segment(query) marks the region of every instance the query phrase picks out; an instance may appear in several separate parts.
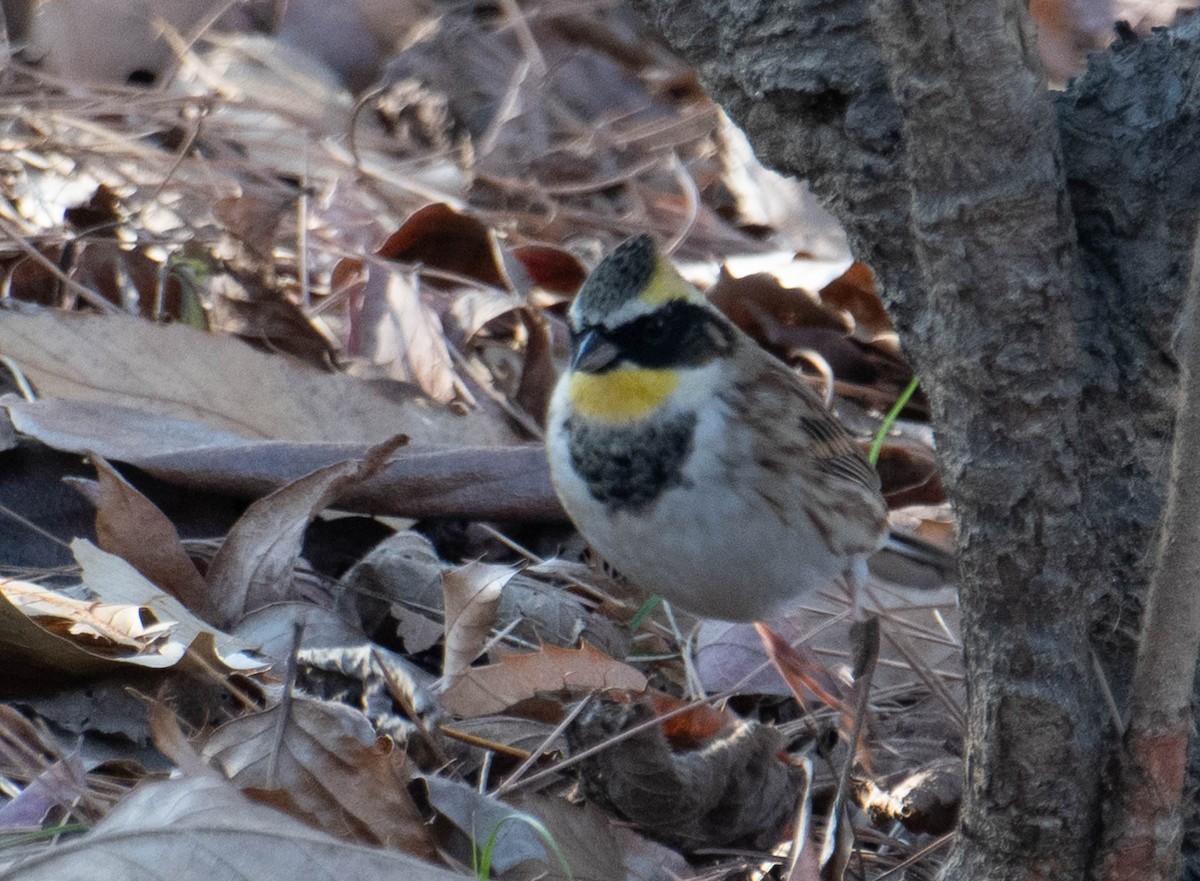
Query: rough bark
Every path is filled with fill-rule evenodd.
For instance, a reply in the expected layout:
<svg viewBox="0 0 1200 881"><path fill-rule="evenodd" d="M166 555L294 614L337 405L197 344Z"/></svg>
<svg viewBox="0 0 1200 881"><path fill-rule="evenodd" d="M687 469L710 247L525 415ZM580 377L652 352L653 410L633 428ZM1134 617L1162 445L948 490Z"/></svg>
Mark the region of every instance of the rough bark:
<svg viewBox="0 0 1200 881"><path fill-rule="evenodd" d="M1200 20L1141 42L1124 42L1093 60L1090 72L1056 100L1045 93L1032 56L1033 37L1020 4L941 0L715 0L638 0L642 8L774 167L805 179L845 226L856 254L875 270L905 348L931 398L942 466L961 525L962 600L969 695L968 790L960 836L947 866L948 879L1084 878L1092 869L1100 832L1102 759L1117 746L1116 728L1104 713L1091 655L1098 656L1120 701L1126 696L1154 526L1162 509L1177 379L1169 338L1184 288L1200 198Z"/></svg>
<svg viewBox="0 0 1200 881"><path fill-rule="evenodd" d="M1200 486L1200 309L1200 246L1193 251L1192 279L1179 328L1180 368L1179 398L1165 508L1160 529L1158 559L1150 580L1131 691L1129 725L1119 767L1117 791L1119 798L1113 818L1107 823L1102 879L1112 881L1136 878L1146 881L1175 881L1181 870L1182 799L1185 785L1186 752L1191 725L1191 699L1200 639Z"/></svg>

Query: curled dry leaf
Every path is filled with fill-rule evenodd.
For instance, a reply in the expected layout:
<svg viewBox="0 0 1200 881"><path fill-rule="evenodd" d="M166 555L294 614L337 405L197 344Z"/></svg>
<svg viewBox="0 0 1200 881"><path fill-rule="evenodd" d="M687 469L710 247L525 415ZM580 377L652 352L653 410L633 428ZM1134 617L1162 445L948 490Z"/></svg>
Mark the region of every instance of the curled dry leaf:
<svg viewBox="0 0 1200 881"><path fill-rule="evenodd" d="M468 669L446 689L441 698L442 706L450 712L463 716L478 716L498 713L519 702L543 692L592 690L643 691L647 684L646 677L636 669L608 657L585 642L577 649L565 649L547 645L535 652L509 654L495 664Z"/></svg>
<svg viewBox="0 0 1200 881"><path fill-rule="evenodd" d="M859 801L873 823L881 827L898 820L909 832L939 835L952 831L957 821L963 795L963 759L956 757L947 757L933 760L916 771L895 775L881 787L869 780L859 791Z"/></svg>
<svg viewBox="0 0 1200 881"><path fill-rule="evenodd" d="M72 542L72 550L83 569L83 584L97 599L85 603L71 600L61 594L24 582L0 581L0 643L4 655L51 670L80 674L94 674L117 669L124 664L153 668L171 667L183 660L188 649L207 635L211 642L214 662L229 670L263 670L263 663L246 653L247 647L195 617L177 600L161 591L121 558L106 553L82 538Z"/></svg>
<svg viewBox="0 0 1200 881"><path fill-rule="evenodd" d="M48 631L74 640L81 645L88 645L96 654L117 656L144 653L154 654L154 644L169 631L173 622L163 622L143 613L142 606L126 604L107 604L75 599L27 582L13 580L0 583L4 596L20 611Z"/></svg>
<svg viewBox="0 0 1200 881"><path fill-rule="evenodd" d="M505 292L488 288L469 288L457 293L447 312L458 337L464 342L471 340L488 323L506 314L524 308L525 299Z"/></svg>
<svg viewBox="0 0 1200 881"><path fill-rule="evenodd" d="M777 844L784 826L793 815L799 793L797 770L781 759L784 744L781 734L773 727L738 720L729 730L708 741L701 750L673 752L659 725L651 725L580 762L581 782L588 798L657 839L686 851L703 847L744 846L767 849ZM574 753L604 741L655 718L653 710L646 704L599 701L587 708L566 732Z"/></svg>
<svg viewBox="0 0 1200 881"><path fill-rule="evenodd" d="M820 300L832 308L844 311L854 318L856 335L865 340L887 335L893 335L895 331L879 297L872 271L864 264L856 261L840 276L827 284L819 293Z"/></svg>
<svg viewBox="0 0 1200 881"><path fill-rule="evenodd" d="M454 398L457 379L438 315L422 302L418 286L420 277L414 273L406 273L389 266L372 263L367 266L357 323L357 336L353 351L393 380L415 384L436 401L448 402Z"/></svg>
<svg viewBox="0 0 1200 881"><path fill-rule="evenodd" d="M210 596L203 578L184 550L174 525L155 505L130 484L101 457L93 454L88 457L97 471L98 482L72 481L96 507L96 533L100 548L124 559L151 581L203 618L211 617Z"/></svg>
<svg viewBox="0 0 1200 881"><path fill-rule="evenodd" d="M291 806L287 812L339 838L397 848L421 857L432 858L434 851L423 820L405 788L409 778L404 755L389 738L378 736L365 715L341 704L295 698L287 709L282 705L225 723L212 733L200 749L201 757L221 770L230 781L259 801L274 791L281 796L270 801Z"/></svg>
<svg viewBox="0 0 1200 881"><path fill-rule="evenodd" d="M386 878L390 881L469 881L470 877L454 873L404 853L345 842L243 797L229 784L209 779L184 778L143 784L86 835L59 844L17 864L0 865L5 881L61 881L65 878L128 878L133 865L140 881L308 881L336 881L351 878Z"/></svg>
<svg viewBox="0 0 1200 881"><path fill-rule="evenodd" d="M253 503L231 529L210 565L207 580L212 599L214 620L224 626L232 625L247 613L276 601L292 599L292 573L302 548L304 531L311 520L349 487L378 473L392 453L407 441L402 435L372 448L362 460L344 462L321 469Z"/></svg>
<svg viewBox="0 0 1200 881"><path fill-rule="evenodd" d="M938 467L932 452L927 446L908 441L887 443L882 447L876 467L881 477L884 494L890 508L898 508L916 504L935 505L944 502L946 498Z"/></svg>
<svg viewBox="0 0 1200 881"><path fill-rule="evenodd" d="M445 596L445 647L443 669L443 682L450 686L466 671L483 650L488 641L491 630L495 624L503 587L517 572L516 567L472 562L443 574L442 582Z"/></svg>
<svg viewBox="0 0 1200 881"><path fill-rule="evenodd" d="M390 236L379 250L379 256L399 262L424 265L472 279L494 288L507 288L497 241L491 230L476 218L459 212L444 203L432 203L417 210Z"/></svg>

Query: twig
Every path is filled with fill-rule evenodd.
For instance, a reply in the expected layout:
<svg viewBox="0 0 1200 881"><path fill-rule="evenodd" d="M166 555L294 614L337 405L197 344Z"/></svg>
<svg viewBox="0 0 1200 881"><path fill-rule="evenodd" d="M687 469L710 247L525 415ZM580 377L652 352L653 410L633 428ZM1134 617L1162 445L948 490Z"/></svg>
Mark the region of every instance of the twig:
<svg viewBox="0 0 1200 881"><path fill-rule="evenodd" d="M544 754L548 748L574 721L593 700L595 696L595 690L587 694L572 710L543 740L500 786L493 791L492 795L499 797L517 786L525 772Z"/></svg>

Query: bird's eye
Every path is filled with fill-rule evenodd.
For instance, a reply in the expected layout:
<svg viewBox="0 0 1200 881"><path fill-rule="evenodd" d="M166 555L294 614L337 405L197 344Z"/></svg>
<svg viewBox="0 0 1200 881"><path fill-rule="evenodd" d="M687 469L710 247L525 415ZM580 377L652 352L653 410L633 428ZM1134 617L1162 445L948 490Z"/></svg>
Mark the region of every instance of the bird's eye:
<svg viewBox="0 0 1200 881"><path fill-rule="evenodd" d="M656 315L651 317L644 327L644 338L646 342L656 344L661 343L666 340L668 329L668 323L665 316L661 315Z"/></svg>

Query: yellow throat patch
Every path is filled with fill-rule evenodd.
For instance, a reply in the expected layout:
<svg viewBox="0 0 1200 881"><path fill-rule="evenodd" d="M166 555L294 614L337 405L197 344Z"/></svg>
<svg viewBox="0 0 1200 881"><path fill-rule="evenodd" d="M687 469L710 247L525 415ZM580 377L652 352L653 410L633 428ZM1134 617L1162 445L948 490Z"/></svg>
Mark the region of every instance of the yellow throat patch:
<svg viewBox="0 0 1200 881"><path fill-rule="evenodd" d="M604 373L594 374L578 372L570 376L570 395L574 407L583 417L609 423L621 423L645 418L665 402L678 385L679 376L676 370L622 367Z"/></svg>

